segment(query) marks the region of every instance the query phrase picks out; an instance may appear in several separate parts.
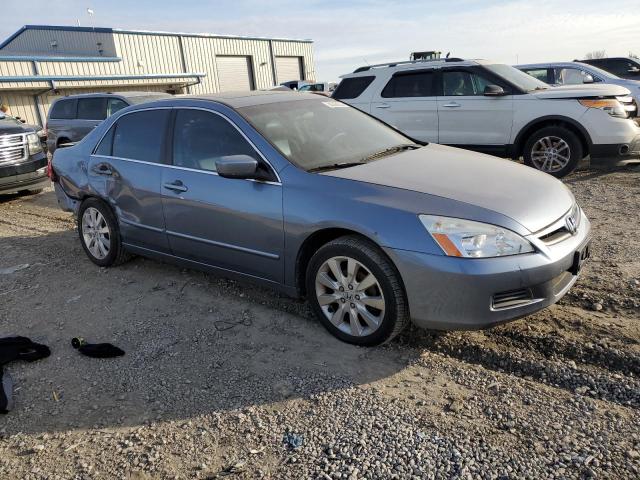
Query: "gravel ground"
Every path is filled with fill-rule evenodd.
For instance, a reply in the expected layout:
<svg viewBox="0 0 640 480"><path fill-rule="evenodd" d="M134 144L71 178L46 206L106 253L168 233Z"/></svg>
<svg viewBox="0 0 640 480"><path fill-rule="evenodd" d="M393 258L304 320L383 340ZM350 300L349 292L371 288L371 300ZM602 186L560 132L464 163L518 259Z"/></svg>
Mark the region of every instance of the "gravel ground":
<svg viewBox="0 0 640 480"><path fill-rule="evenodd" d="M566 180L593 223L593 256L575 287L558 305L518 321L484 332L435 333L411 328L388 346L366 349L343 344L331 337L312 317L306 305L266 290L139 258L115 269L100 269L87 260L77 238L73 218L57 208L52 190L36 196L0 197L0 269L22 264L29 267L0 277L0 336L20 334L51 346L52 356L32 364L12 363L8 368L16 384L16 409L0 419L0 478L4 479L309 478L316 479L457 478L589 478L634 479L640 477L640 227L640 169L631 167L611 172L582 170ZM72 336L115 343L128 353L122 358L103 360L82 357L69 346Z"/></svg>

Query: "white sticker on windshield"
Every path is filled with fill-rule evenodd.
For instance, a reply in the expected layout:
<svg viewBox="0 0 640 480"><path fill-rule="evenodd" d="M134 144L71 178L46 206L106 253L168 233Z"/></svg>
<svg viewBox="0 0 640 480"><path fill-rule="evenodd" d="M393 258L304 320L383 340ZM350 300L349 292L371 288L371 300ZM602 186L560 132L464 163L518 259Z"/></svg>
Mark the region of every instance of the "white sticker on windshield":
<svg viewBox="0 0 640 480"><path fill-rule="evenodd" d="M342 107L346 108L349 106L347 105L339 102L333 101L330 101L326 102L321 102L330 108L342 108Z"/></svg>

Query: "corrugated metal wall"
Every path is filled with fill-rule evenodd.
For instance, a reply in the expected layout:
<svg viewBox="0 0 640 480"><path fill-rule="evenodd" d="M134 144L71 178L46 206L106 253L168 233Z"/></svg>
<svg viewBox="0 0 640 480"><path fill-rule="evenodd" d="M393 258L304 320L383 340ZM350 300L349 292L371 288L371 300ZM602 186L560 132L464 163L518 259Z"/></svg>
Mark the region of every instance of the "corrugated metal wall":
<svg viewBox="0 0 640 480"><path fill-rule="evenodd" d="M249 58L253 80L253 88L266 89L274 85L274 71L272 65L272 56L302 56L305 80L316 80L313 59L313 47L312 42L242 38L115 31L111 33L88 31L47 30L27 29L0 51L0 55L101 56L97 48L103 48L102 57L112 57L112 61L37 61L38 74L44 76L88 76L205 73L201 83L188 87L188 93L199 94L220 92L216 56L243 56ZM71 94L83 91L113 91L124 88L130 90L180 90L190 79L157 79L150 79L74 81L55 81L55 87L63 94ZM38 123L37 111L33 95L40 94L41 110L46 114L51 100L60 94L42 93L50 87L50 82L0 82L0 96L16 106L30 123ZM31 76L37 74L32 61L0 61L0 76ZM54 39L58 46L51 49L50 44ZM29 98L33 107L27 108Z"/></svg>
<svg viewBox="0 0 640 480"><path fill-rule="evenodd" d="M7 104L9 107L9 114L15 117L19 117L28 123L33 124L40 124L36 103L33 93L14 91L0 91L0 104Z"/></svg>

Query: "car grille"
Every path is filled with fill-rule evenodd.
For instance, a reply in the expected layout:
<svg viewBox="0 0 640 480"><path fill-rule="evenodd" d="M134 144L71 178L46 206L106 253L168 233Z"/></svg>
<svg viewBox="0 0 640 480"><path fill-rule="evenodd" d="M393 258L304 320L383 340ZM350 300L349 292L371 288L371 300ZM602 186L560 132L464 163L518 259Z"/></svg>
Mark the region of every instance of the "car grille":
<svg viewBox="0 0 640 480"><path fill-rule="evenodd" d="M9 165L17 163L23 160L27 157L27 148L26 136L23 134L12 134L10 135L6 135L0 136L0 165Z"/></svg>
<svg viewBox="0 0 640 480"><path fill-rule="evenodd" d="M571 237L574 234L568 229L569 223L567 220L571 216L574 221L575 232L580 227L581 211L578 205L574 204L570 211L547 227L536 233L537 238L546 245L549 246L559 243Z"/></svg>
<svg viewBox="0 0 640 480"><path fill-rule="evenodd" d="M492 298L492 310L498 310L512 308L525 305L531 303L533 299L532 291L527 288L525 289L513 290L494 294Z"/></svg>

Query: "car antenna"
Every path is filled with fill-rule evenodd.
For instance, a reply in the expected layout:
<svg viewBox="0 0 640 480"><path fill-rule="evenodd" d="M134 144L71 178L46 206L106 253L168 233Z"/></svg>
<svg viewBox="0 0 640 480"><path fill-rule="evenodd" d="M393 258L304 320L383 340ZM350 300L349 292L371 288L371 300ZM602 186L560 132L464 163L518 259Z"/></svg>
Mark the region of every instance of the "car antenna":
<svg viewBox="0 0 640 480"><path fill-rule="evenodd" d="M445 55L445 59L448 59L450 55L450 52L447 52L446 57Z"/></svg>

